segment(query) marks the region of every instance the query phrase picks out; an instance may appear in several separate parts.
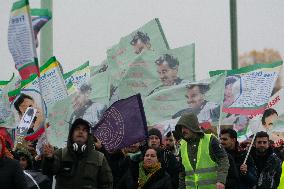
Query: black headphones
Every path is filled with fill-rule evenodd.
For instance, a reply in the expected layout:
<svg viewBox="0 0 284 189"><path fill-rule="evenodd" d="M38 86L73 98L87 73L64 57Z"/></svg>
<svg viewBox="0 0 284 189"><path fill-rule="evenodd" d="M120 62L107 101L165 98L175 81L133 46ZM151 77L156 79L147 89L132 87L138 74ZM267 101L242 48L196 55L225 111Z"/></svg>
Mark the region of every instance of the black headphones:
<svg viewBox="0 0 284 189"><path fill-rule="evenodd" d="M87 145L86 144L80 145L76 144L78 143L73 143L73 150L76 152L84 152L86 149Z"/></svg>

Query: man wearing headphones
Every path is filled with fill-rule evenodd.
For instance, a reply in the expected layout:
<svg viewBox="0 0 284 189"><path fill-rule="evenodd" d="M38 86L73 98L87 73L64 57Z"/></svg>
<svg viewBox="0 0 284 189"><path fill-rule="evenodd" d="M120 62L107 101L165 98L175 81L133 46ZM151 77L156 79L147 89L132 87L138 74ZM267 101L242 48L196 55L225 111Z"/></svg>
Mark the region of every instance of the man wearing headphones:
<svg viewBox="0 0 284 189"><path fill-rule="evenodd" d="M99 152L94 149L94 143L93 138L90 132L91 128L89 122L78 117L73 123L70 129L67 143L67 147L54 151L54 147L49 144L45 144L44 147L43 173L49 175L56 175L56 189L88 189L86 188L95 189L112 189L113 185L113 181L112 174L106 159L103 154Z"/></svg>

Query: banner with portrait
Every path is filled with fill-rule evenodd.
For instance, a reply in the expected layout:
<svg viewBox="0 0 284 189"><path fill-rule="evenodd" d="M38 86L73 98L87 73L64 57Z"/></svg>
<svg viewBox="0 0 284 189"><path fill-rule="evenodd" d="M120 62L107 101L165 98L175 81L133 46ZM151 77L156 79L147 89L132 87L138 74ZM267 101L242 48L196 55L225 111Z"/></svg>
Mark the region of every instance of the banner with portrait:
<svg viewBox="0 0 284 189"><path fill-rule="evenodd" d="M160 90L164 89L187 82L195 80L195 53L194 44L170 50L163 51L159 52L153 51L151 52L147 51L136 57L134 61L130 63L124 77L120 81L118 85L117 92L118 96L123 99L135 94L140 93L143 98L148 96Z"/></svg>
<svg viewBox="0 0 284 189"><path fill-rule="evenodd" d="M21 86L18 88L8 93L9 98L12 99L12 109L15 115L16 119L15 125L17 128L21 120L25 114L27 109L30 107L34 108L36 112L29 129L28 128L28 132L25 132L23 136L25 140L35 140L39 138L44 132L44 127L45 127L44 123L46 117L47 107L42 98L41 94L40 81L39 77L35 74L33 74L26 80L22 80L21 82Z"/></svg>
<svg viewBox="0 0 284 189"><path fill-rule="evenodd" d="M130 63L134 61L137 56L146 51L153 51L158 52L168 50L169 48L168 44L163 31L160 23L157 18L152 20L128 35L121 38L118 44L113 46L107 50L107 65L111 72L112 79L111 83L113 88L117 86L120 79L124 77L125 74L128 69Z"/></svg>
<svg viewBox="0 0 284 189"><path fill-rule="evenodd" d="M232 114L251 115L262 113L267 105L273 89L276 79L277 81L279 71L280 71L282 65L282 61L279 61L272 64L257 64L241 68L236 70L220 71L211 71L210 74L212 76L217 74L226 72L227 73L224 98L223 112Z"/></svg>
<svg viewBox="0 0 284 189"><path fill-rule="evenodd" d="M276 81L278 77L279 69L280 71L282 64L282 60L274 63L268 64L258 64L252 65L235 70L228 70L225 85L223 108L222 116L221 125L231 127L237 131L239 140L242 141L248 139L252 134L262 130L267 131L262 123L262 116L264 112L271 103L270 98ZM209 74L214 75L224 71L214 71Z"/></svg>
<svg viewBox="0 0 284 189"><path fill-rule="evenodd" d="M225 74L220 74L208 79L195 82L189 82L164 89L152 94L144 99L144 105L148 126L159 126L165 130L174 129L176 123L182 114L186 113L195 113L197 116L199 121L202 128L206 129L210 129L214 126L218 125L220 114L220 106L223 100L224 85L225 79Z"/></svg>
<svg viewBox="0 0 284 189"><path fill-rule="evenodd" d="M76 118L80 118L84 119L91 123L93 129L107 108L109 104L109 97L110 91L109 83L110 79L108 73L104 72L94 75L88 82L83 84L78 88L76 92L70 95L62 100L57 102L52 106L48 108L48 121L50 126L47 130L48 141L53 145L58 147L62 147L66 145L66 142L69 131L70 124L72 124Z"/></svg>

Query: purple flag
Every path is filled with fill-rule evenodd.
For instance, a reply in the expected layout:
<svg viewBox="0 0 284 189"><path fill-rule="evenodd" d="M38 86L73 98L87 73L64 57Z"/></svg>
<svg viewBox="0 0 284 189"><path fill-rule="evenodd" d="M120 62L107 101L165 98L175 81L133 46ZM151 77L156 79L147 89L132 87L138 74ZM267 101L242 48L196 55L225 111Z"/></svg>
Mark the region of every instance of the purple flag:
<svg viewBox="0 0 284 189"><path fill-rule="evenodd" d="M103 144L107 151L112 151L123 148L135 143L139 142L143 140L147 137L147 127L145 115L143 105L140 94L138 94L128 98L117 101L110 106L104 113L101 119L97 124L93 131L95 136L100 140L101 140Z"/></svg>

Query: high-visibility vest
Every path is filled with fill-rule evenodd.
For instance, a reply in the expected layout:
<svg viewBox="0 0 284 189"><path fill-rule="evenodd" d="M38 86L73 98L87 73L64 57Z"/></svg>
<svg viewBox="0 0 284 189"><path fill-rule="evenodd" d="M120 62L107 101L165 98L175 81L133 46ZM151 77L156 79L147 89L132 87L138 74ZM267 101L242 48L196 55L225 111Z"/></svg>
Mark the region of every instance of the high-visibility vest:
<svg viewBox="0 0 284 189"><path fill-rule="evenodd" d="M210 142L211 134L204 134L204 137L201 138L199 143L197 155L196 169L194 171L189 160L187 142L184 140L181 141L180 151L181 150L182 163L185 169L185 179L186 189L211 189L216 188L217 176L217 165L211 158L209 152L209 146Z"/></svg>

